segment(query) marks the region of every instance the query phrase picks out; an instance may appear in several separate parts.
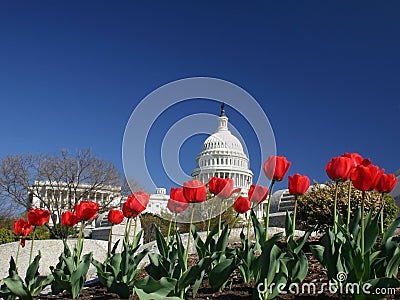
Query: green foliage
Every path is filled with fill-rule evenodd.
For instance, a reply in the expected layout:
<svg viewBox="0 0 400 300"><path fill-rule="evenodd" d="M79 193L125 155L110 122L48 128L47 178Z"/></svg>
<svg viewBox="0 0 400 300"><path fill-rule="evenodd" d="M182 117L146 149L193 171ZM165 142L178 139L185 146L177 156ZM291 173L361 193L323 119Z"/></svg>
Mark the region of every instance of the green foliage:
<svg viewBox="0 0 400 300"><path fill-rule="evenodd" d="M169 285L174 284L174 289L169 292L167 296L183 296L190 286L192 286L194 295L201 284L206 269L210 268L211 258L207 257L200 259L196 265L189 267L187 265L185 255L185 250L179 233L175 232L175 239L165 240L160 230L156 226L156 240L159 252L160 253L152 253L148 254L150 262L146 267L147 272L152 279L152 284L156 284L153 282L169 282ZM135 289L140 289L142 285L139 282L139 285L135 284ZM156 297L150 296L146 299L160 299Z"/></svg>
<svg viewBox="0 0 400 300"><path fill-rule="evenodd" d="M140 219L141 225L144 231L143 238L143 242L144 244L155 240L156 234L156 227L160 230L163 235L166 236L168 231L169 221L165 219L151 213L147 213L140 215Z"/></svg>
<svg viewBox="0 0 400 300"><path fill-rule="evenodd" d="M48 228L44 226L36 226L35 231L35 240L43 240L50 239L51 235L51 234ZM32 231L26 238L27 239L32 239L33 233Z"/></svg>
<svg viewBox="0 0 400 300"><path fill-rule="evenodd" d="M338 283L344 285L348 283L371 284L371 291L384 287L400 287L400 282L397 278L398 269L400 264L400 247L398 242L393 236L394 231L400 223L400 219L395 220L388 228L384 234L381 243L377 242L379 234L378 224L381 211L374 215L372 209L365 218L365 253L362 255L361 237L362 231L360 223L362 218L360 209L358 209L348 228L347 228L340 217L338 221L338 233L335 237L332 227L327 228L325 235L321 238L320 245L313 245L311 248L313 254L322 265L326 268L329 279L337 282L337 274L344 272L347 276L346 280ZM361 290L360 295L356 295L356 299L366 299L372 296L363 294ZM378 294L375 298L379 298Z"/></svg>
<svg viewBox="0 0 400 300"><path fill-rule="evenodd" d="M256 236L256 243L251 245L242 238L242 244L243 252L240 257L241 261L239 268L240 273L246 277L247 281L251 281L253 276L256 283L255 287L262 287L260 293L258 289L254 289L254 294L258 295L259 299L271 299L278 295L279 291L278 286L283 284L287 290L292 283L301 283L307 275L308 267L308 261L302 249L305 243L313 230L306 232L304 236L297 240L294 239L293 230L294 225L288 213L286 215L285 229L287 242L286 247L280 248L275 244L283 237L281 233L275 235L269 239L265 240L266 234L265 230L256 217L252 210L251 214L253 225ZM258 257L255 255L256 249L261 252Z"/></svg>
<svg viewBox="0 0 400 300"><path fill-rule="evenodd" d="M149 213L144 214L140 216L141 225L144 230L143 240L144 244L155 240L156 236L156 231L155 227L158 227L162 234L165 236L167 235L171 215L164 214L163 218L159 216ZM238 224L236 215L236 213L231 206L224 212L221 217L223 221L231 226L234 224ZM194 223L198 231L207 231L208 224L208 220L204 220L206 221ZM188 223L176 223L180 233L188 233L190 229ZM211 229L212 228L219 223L219 216L215 216L217 217L212 218L210 224Z"/></svg>
<svg viewBox="0 0 400 300"><path fill-rule="evenodd" d="M139 247L138 241L140 241L143 231L140 231L135 238L133 243L130 245L126 239L123 240L122 253L117 253L115 252L118 242L115 245L109 257L102 263L96 260L92 260L92 264L96 267L98 276L101 283L106 287L108 291L118 294L121 298L129 298L130 294L135 282L135 277L143 270L138 266L142 260L147 254L149 250L146 249L136 255L136 252Z"/></svg>
<svg viewBox="0 0 400 300"><path fill-rule="evenodd" d="M208 274L211 287L215 290L222 289L226 284L231 274L238 266L238 261L235 250L227 246L230 232L228 224L224 224L223 228L219 234L219 225L216 223L204 241L200 237L196 230L196 226L193 224L191 230L199 260L203 259L208 261L209 265L202 271ZM194 290L193 294L196 294L196 290Z"/></svg>
<svg viewBox="0 0 400 300"><path fill-rule="evenodd" d="M0 244L3 244L18 241L19 239L14 233L14 231L10 229L5 228L1 228L0 231ZM44 226L37 226L35 230L35 240L42 240L49 239L50 237L50 231ZM27 240L32 239L33 232L29 234L29 235L24 238Z"/></svg>
<svg viewBox="0 0 400 300"><path fill-rule="evenodd" d="M287 287L293 283L300 284L305 278L307 274L308 270L308 262L306 257L302 249L304 245L316 227L312 229L307 231L304 236L297 240L295 240L294 235L294 230L295 224L293 223L289 213L287 211L286 216L285 229L286 239L287 245L285 250L284 248L282 259L287 267L288 271L288 278Z"/></svg>
<svg viewBox="0 0 400 300"><path fill-rule="evenodd" d="M63 226L60 224L56 224L53 228L53 229L50 233L49 239L58 239L60 238L63 239L71 237L77 237L77 232L76 227Z"/></svg>
<svg viewBox="0 0 400 300"><path fill-rule="evenodd" d="M14 234L13 230L12 230L5 228L1 228L0 231L0 244L4 244L13 242L18 241L18 237Z"/></svg>
<svg viewBox="0 0 400 300"><path fill-rule="evenodd" d="M164 277L159 280L156 280L149 276L148 276L143 279L136 282L135 286L136 286L135 290L140 300L146 300L150 299L157 300L177 300L181 299L177 297L169 296L174 293L175 287L177 283L176 279L170 278L166 278Z"/></svg>
<svg viewBox="0 0 400 300"><path fill-rule="evenodd" d="M82 243L78 242L75 246L73 255L71 252L66 242L64 240L64 252L60 255L58 265L57 263L56 267L51 266L50 268L52 273L54 277L54 280L51 286L53 294L58 294L65 290L71 293L73 299L77 298L83 287L86 280L86 276L90 265L92 261L92 253L89 253L80 258L80 255L82 251Z"/></svg>
<svg viewBox="0 0 400 300"><path fill-rule="evenodd" d="M333 225L333 211L335 192L335 183L326 183L324 186L314 182L314 186L312 187L312 191L303 196L299 197L298 202L298 208L297 215L302 227L307 229L316 226L320 229L324 229L328 226ZM347 221L348 197L348 192L349 182L338 183L338 194L337 205L338 213L341 214L345 222ZM385 199L384 216L384 223L386 228L394 219L398 213L398 209L390 195L386 194L384 198ZM382 203L381 198L381 194L376 192L368 192L365 201L365 205L366 211L372 209L376 212L378 211ZM353 218L356 211L361 205L362 192L352 187L351 192L351 218Z"/></svg>
<svg viewBox="0 0 400 300"><path fill-rule="evenodd" d="M54 276L50 275L42 279L38 271L39 267L39 263L41 256L40 250L39 253L34 259L27 269L25 280L24 280L18 275L18 271L13 257L11 257L9 271L9 276L3 279L0 283L0 296L6 299L13 299L17 297L22 300L30 300L34 297L38 296L41 291L48 285L53 281L53 277Z"/></svg>

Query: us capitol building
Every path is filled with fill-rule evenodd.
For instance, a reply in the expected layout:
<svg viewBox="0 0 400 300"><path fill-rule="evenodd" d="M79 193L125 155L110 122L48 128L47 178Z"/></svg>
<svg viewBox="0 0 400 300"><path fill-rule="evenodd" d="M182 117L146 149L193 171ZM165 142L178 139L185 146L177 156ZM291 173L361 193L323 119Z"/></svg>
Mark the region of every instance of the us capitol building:
<svg viewBox="0 0 400 300"><path fill-rule="evenodd" d="M231 133L228 127L228 118L226 115L224 107L224 103L221 104L221 113L218 119L218 128L213 134L206 139L200 152L196 159L197 167L192 171L191 176L196 179L206 183L214 176L221 178L233 178L235 188L241 188L243 194L247 194L253 179L253 173L249 168L249 157L244 153L242 145L238 138Z"/></svg>

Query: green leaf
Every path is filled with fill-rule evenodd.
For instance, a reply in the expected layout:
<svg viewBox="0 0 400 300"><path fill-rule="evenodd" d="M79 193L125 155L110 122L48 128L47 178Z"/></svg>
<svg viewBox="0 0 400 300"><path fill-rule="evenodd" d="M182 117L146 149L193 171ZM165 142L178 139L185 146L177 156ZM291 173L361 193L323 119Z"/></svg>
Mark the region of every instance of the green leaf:
<svg viewBox="0 0 400 300"><path fill-rule="evenodd" d="M92 260L92 253L88 253L83 256L76 270L72 273L70 278L71 286L71 292L72 296L74 299L79 296L79 294L81 291L86 280L86 276Z"/></svg>
<svg viewBox="0 0 400 300"><path fill-rule="evenodd" d="M41 252L39 251L38 255L37 255L29 266L26 273L25 282L27 286L28 290L31 290L31 287L38 278L39 274L38 272L40 257L41 259Z"/></svg>
<svg viewBox="0 0 400 300"><path fill-rule="evenodd" d="M385 275L388 277L394 277L397 275L400 263L400 248L397 247L392 256L387 266Z"/></svg>
<svg viewBox="0 0 400 300"><path fill-rule="evenodd" d="M40 282L38 286L33 290L31 294L35 297L39 295L39 293L43 291L44 288L52 283L54 279L54 276L51 274L49 275L41 281Z"/></svg>
<svg viewBox="0 0 400 300"><path fill-rule="evenodd" d="M28 300L32 299L32 297L29 291L24 284L23 280L17 275L16 275L12 277L8 277L4 279L3 280L4 283L11 292L22 300Z"/></svg>
<svg viewBox="0 0 400 300"><path fill-rule="evenodd" d="M251 210L251 215L253 226L255 233L257 244L257 248L259 249L265 240L265 236L266 237L264 228L258 220L253 210Z"/></svg>
<svg viewBox="0 0 400 300"><path fill-rule="evenodd" d="M177 281L176 279L165 277L160 278L160 280L154 280L152 277L148 276L143 279L135 282L135 291L138 296L140 300L161 300L165 299L172 300L179 300L179 297L167 297L174 292Z"/></svg>
<svg viewBox="0 0 400 300"><path fill-rule="evenodd" d="M9 277L13 277L16 272L17 274L17 270L15 262L13 257L11 255L10 262L9 273Z"/></svg>
<svg viewBox="0 0 400 300"><path fill-rule="evenodd" d="M398 218L392 222L384 233L383 237L382 238L382 244L386 244L387 240L392 237L395 231L398 227L400 224L400 218Z"/></svg>
<svg viewBox="0 0 400 300"><path fill-rule="evenodd" d="M148 255L150 262L145 268L148 274L152 277L157 280L162 278L163 277L168 277L169 273L169 266L168 268L163 265L162 257L158 254L154 253L149 253Z"/></svg>
<svg viewBox="0 0 400 300"><path fill-rule="evenodd" d="M113 281L109 288L108 289L110 292L118 294L120 297L125 299L129 298L130 294L130 290L128 285L126 283Z"/></svg>
<svg viewBox="0 0 400 300"><path fill-rule="evenodd" d="M293 227L292 220L288 211L286 211L285 228L285 233L286 237L292 236L293 234Z"/></svg>
<svg viewBox="0 0 400 300"><path fill-rule="evenodd" d="M297 255L303 247L306 242L311 234L313 232L317 229L317 225L313 228L305 232L305 234L297 241L297 245L293 250Z"/></svg>
<svg viewBox="0 0 400 300"><path fill-rule="evenodd" d="M369 251L376 242L377 239L379 234L379 228L378 223L380 214L378 213L373 219L372 216L372 209L367 215L367 216L365 220L365 231L364 235L365 241L365 252Z"/></svg>
<svg viewBox="0 0 400 300"><path fill-rule="evenodd" d="M350 232L354 238L358 238L357 237L359 230L359 225L361 218L361 208L359 208L355 211L354 216L351 220L350 225L349 223Z"/></svg>
<svg viewBox="0 0 400 300"><path fill-rule="evenodd" d="M143 229L141 229L136 235L133 240L131 247L131 248L136 250L138 248L141 238L143 234Z"/></svg>
<svg viewBox="0 0 400 300"><path fill-rule="evenodd" d="M226 259L221 262L214 267L209 274L209 282L212 288L212 289L217 290L221 288L226 283L230 276L233 271L235 270L236 266L233 259Z"/></svg>
<svg viewBox="0 0 400 300"><path fill-rule="evenodd" d="M197 253L200 259L204 258L206 254L205 244L202 240L200 236L198 235L196 227L193 223L191 226L191 231L195 245Z"/></svg>
<svg viewBox="0 0 400 300"><path fill-rule="evenodd" d="M229 226L226 224L225 224L223 229L221 232L220 238L218 240L216 245L216 249L214 250L224 252L226 248L228 242L229 234Z"/></svg>
<svg viewBox="0 0 400 300"><path fill-rule="evenodd" d="M168 255L168 249L167 244L164 238L164 237L158 227L159 226L154 225L155 229L156 239L157 244L160 255L167 257Z"/></svg>
<svg viewBox="0 0 400 300"><path fill-rule="evenodd" d="M396 288L400 287L400 281L396 278L388 278L382 277L384 278L380 278L372 279L365 282L371 284L372 287L371 287L370 291L376 290L376 288Z"/></svg>
<svg viewBox="0 0 400 300"><path fill-rule="evenodd" d="M115 243L112 249L110 254L112 255L115 254L117 248L120 241L120 239L118 239Z"/></svg>
<svg viewBox="0 0 400 300"><path fill-rule="evenodd" d="M323 260L325 247L324 247L321 245L310 245L310 249L314 257L321 263L323 263Z"/></svg>

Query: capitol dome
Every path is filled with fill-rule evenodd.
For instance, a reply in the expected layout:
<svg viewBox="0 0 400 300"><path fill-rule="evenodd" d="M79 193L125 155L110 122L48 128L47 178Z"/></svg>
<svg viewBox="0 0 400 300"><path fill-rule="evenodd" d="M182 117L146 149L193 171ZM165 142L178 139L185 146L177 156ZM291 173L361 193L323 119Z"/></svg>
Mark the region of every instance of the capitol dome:
<svg viewBox="0 0 400 300"><path fill-rule="evenodd" d="M235 184L235 188L241 188L242 192L246 193L252 183L253 174L249 167L249 159L243 150L243 147L239 139L232 134L228 127L228 118L225 113L224 105L222 102L221 109L221 113L218 119L218 127L216 131L206 139L200 152L196 159L197 166L192 172L192 177L206 183L214 176L222 178L232 178Z"/></svg>

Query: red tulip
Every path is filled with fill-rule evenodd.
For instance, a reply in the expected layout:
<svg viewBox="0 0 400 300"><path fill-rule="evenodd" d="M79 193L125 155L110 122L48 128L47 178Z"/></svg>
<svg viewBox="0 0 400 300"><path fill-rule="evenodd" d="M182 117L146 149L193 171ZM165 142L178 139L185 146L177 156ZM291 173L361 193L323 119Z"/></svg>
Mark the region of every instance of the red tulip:
<svg viewBox="0 0 400 300"><path fill-rule="evenodd" d="M76 205L75 206L75 213L77 217L81 220L88 221L92 220L96 218L96 214L99 209L99 207L97 203L93 201L82 201Z"/></svg>
<svg viewBox="0 0 400 300"><path fill-rule="evenodd" d="M310 186L310 181L308 177L304 175L301 175L297 173L293 176L289 176L288 178L288 182L289 192L291 195L304 195L307 191Z"/></svg>
<svg viewBox="0 0 400 300"><path fill-rule="evenodd" d="M189 204L184 197L182 188L171 188L170 193L170 198L168 201L167 208L173 213L180 213L187 209L189 206Z"/></svg>
<svg viewBox="0 0 400 300"><path fill-rule="evenodd" d="M32 225L27 222L22 218L14 222L14 233L18 236L25 236L29 235L32 231L33 229Z"/></svg>
<svg viewBox="0 0 400 300"><path fill-rule="evenodd" d="M235 201L233 205L234 210L239 213L246 213L250 208L250 202L248 198L241 196L239 196Z"/></svg>
<svg viewBox="0 0 400 300"><path fill-rule="evenodd" d="M286 157L282 156L269 156L268 160L264 163L263 169L265 174L268 179L276 181L281 181L284 177L288 170L291 164L291 163L287 161Z"/></svg>
<svg viewBox="0 0 400 300"><path fill-rule="evenodd" d="M369 191L374 189L381 175L383 174L384 170L379 171L378 166L372 165L370 159L364 159L362 163L355 168L354 169L351 175L351 181L355 188L362 191Z"/></svg>
<svg viewBox="0 0 400 300"><path fill-rule="evenodd" d="M124 215L122 211L114 209L110 209L110 210L108 214L108 221L113 224L119 224L123 221L124 217Z"/></svg>
<svg viewBox="0 0 400 300"><path fill-rule="evenodd" d="M28 213L27 217L29 225L30 224L36 226L41 226L48 222L50 218L50 213L48 210L44 210L37 208L33 209L31 209Z"/></svg>
<svg viewBox="0 0 400 300"><path fill-rule="evenodd" d="M262 202L267 198L268 194L268 188L261 185L256 185L252 184L248 192L248 199L251 199L249 200L256 203L260 203Z"/></svg>
<svg viewBox="0 0 400 300"><path fill-rule="evenodd" d="M219 197L224 199L229 198L232 194L233 192L234 182L232 178L219 178L214 176L210 179L208 183L210 192Z"/></svg>
<svg viewBox="0 0 400 300"><path fill-rule="evenodd" d="M376 187L375 185L375 190L382 193L389 193L392 191L396 184L398 180L393 174L382 174L377 182Z"/></svg>
<svg viewBox="0 0 400 300"><path fill-rule="evenodd" d="M360 154L356 153L345 153L341 156L344 157L346 157L350 159L351 159L352 163L352 169L359 165L364 159Z"/></svg>
<svg viewBox="0 0 400 300"><path fill-rule="evenodd" d="M353 163L351 159L347 157L341 156L339 157L334 157L326 166L326 172L330 179L337 182L341 181L345 181L349 178L350 174L350 170L351 171L353 167Z"/></svg>
<svg viewBox="0 0 400 300"><path fill-rule="evenodd" d="M204 202L206 199L206 187L201 181L197 180L192 180L185 182L183 186L183 194L186 200L186 201L191 203L193 202L197 203Z"/></svg>
<svg viewBox="0 0 400 300"><path fill-rule="evenodd" d="M25 238L21 238L21 241L20 242L22 247L25 247Z"/></svg>
<svg viewBox="0 0 400 300"><path fill-rule="evenodd" d="M66 211L62 213L62 217L61 224L64 226L72 227L76 225L79 221L79 217L74 213L70 211Z"/></svg>
<svg viewBox="0 0 400 300"><path fill-rule="evenodd" d="M124 216L128 218L135 217L145 210L150 198L150 194L147 194L142 191L138 191L129 196L128 195L127 201L123 204L122 209Z"/></svg>
<svg viewBox="0 0 400 300"><path fill-rule="evenodd" d="M147 207L148 204L150 199L150 194L144 192L140 190L140 191L135 192L130 196L127 198L132 197L134 198L145 207Z"/></svg>

